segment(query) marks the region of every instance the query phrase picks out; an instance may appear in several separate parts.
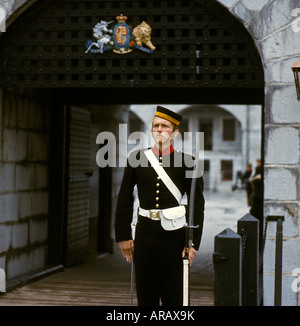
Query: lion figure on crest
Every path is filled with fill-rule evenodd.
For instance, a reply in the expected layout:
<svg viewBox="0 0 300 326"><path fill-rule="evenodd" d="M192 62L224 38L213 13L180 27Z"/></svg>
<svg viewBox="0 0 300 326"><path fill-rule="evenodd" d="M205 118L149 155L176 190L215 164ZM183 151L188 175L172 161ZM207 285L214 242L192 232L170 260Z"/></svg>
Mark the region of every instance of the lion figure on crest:
<svg viewBox="0 0 300 326"><path fill-rule="evenodd" d="M141 24L134 28L133 32L132 32L135 37L136 44L139 46L143 46L141 45L143 44L147 46L152 50L154 50L157 48L152 44L151 39L151 28L144 20Z"/></svg>

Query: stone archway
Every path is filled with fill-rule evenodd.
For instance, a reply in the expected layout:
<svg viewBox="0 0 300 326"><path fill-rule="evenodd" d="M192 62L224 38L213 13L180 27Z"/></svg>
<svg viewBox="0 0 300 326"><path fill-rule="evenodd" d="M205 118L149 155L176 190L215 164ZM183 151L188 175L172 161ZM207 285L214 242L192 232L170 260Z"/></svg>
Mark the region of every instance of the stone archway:
<svg viewBox="0 0 300 326"><path fill-rule="evenodd" d="M183 0L146 2L142 1L73 1L47 0L36 2L8 27L7 31L0 39L1 46L0 69L0 87L33 90L34 97L39 94L42 100L45 93L52 99L55 106L62 107L66 104L91 105L101 102L102 104L165 103L215 103L217 98L219 103L263 103L263 72L260 58L254 43L245 27L232 15L215 1L187 1ZM135 26L142 20L147 20L153 29L152 40L157 48L153 55L135 51L127 55L119 55L108 52L98 55L89 53L85 55L85 43L92 35L92 28L99 19L114 20L121 11L125 11L129 22Z"/></svg>

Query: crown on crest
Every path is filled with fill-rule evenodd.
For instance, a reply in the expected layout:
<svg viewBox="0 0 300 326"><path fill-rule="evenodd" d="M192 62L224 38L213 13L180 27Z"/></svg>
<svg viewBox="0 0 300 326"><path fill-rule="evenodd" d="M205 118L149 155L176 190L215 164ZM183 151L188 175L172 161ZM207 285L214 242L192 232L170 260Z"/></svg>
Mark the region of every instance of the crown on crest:
<svg viewBox="0 0 300 326"><path fill-rule="evenodd" d="M127 16L124 16L121 12L120 16L117 16L116 18L119 23L125 23L126 19L127 21Z"/></svg>

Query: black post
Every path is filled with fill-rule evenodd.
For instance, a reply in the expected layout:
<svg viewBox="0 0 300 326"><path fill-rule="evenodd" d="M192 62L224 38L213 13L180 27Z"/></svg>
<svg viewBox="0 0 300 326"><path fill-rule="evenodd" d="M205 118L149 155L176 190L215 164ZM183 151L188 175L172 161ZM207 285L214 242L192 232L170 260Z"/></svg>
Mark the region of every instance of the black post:
<svg viewBox="0 0 300 326"><path fill-rule="evenodd" d="M215 251L213 255L214 268L215 272L215 281L214 304L217 306L241 306L241 236L228 228L222 232L215 236Z"/></svg>
<svg viewBox="0 0 300 326"><path fill-rule="evenodd" d="M255 306L259 305L259 220L251 215L247 214L240 219L239 218L237 226L238 233L242 238L242 306Z"/></svg>
<svg viewBox="0 0 300 326"><path fill-rule="evenodd" d="M282 228L283 230L282 223L282 219L277 219L276 242L275 263L275 276L274 305L277 306L281 306L281 301L282 281L282 247L283 235Z"/></svg>

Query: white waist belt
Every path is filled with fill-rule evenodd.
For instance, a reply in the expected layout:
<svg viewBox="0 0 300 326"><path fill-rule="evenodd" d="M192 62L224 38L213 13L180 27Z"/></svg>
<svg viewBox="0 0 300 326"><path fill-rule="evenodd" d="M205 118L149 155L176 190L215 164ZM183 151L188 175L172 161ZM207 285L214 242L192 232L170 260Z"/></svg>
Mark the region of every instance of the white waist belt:
<svg viewBox="0 0 300 326"><path fill-rule="evenodd" d="M153 220L160 221L162 226L164 230L169 231L176 230L183 227L186 223L186 210L185 206L181 205L179 206L173 207L165 209L160 210L156 209L150 210L146 210L142 208L138 207L138 214Z"/></svg>
<svg viewBox="0 0 300 326"><path fill-rule="evenodd" d="M161 210L154 209L152 210L146 210L140 207L138 209L138 215L139 215L149 218L153 220L157 220L157 221L161 220L160 216Z"/></svg>

